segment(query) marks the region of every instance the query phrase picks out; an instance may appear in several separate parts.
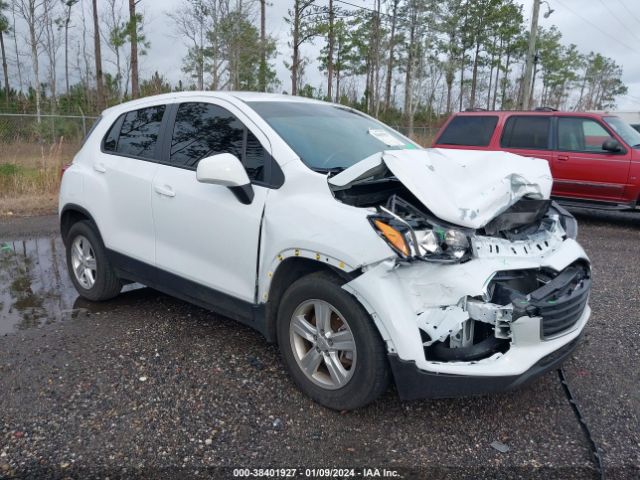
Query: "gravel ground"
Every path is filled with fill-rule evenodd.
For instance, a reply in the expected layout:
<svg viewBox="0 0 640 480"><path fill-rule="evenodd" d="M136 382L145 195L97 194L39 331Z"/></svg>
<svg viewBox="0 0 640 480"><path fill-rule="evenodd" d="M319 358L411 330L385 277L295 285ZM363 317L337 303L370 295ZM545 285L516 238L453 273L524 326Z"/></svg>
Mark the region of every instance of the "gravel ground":
<svg viewBox="0 0 640 480"><path fill-rule="evenodd" d="M232 471L217 467L371 467L397 469L406 478L597 478L589 446L554 371L521 390L503 394L462 399L400 402L392 390L367 408L343 414L322 408L301 394L284 372L276 347L267 344L259 334L234 322L145 288L126 292L116 300L99 306L78 302L63 316L46 307L54 321L41 321L11 330L0 338L0 477L163 477L231 477ZM640 237L640 216L579 212L581 241L594 263L593 315L582 343L565 365L566 376L596 442L600 445L608 479L640 477L640 334L637 327L640 295L640 267L636 259ZM51 238L57 225L54 216L0 222L0 241L31 237ZM510 448L503 454L490 446L494 440ZM68 288L68 280L55 282L51 291Z"/></svg>

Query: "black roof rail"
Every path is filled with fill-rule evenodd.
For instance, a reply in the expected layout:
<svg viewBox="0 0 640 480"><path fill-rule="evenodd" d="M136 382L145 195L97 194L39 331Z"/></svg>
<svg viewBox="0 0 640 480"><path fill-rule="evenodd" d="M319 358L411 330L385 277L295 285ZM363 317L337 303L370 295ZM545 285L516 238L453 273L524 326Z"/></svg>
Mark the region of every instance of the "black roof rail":
<svg viewBox="0 0 640 480"><path fill-rule="evenodd" d="M465 112L481 112L488 111L486 108L476 107L472 108L467 108L466 107Z"/></svg>
<svg viewBox="0 0 640 480"><path fill-rule="evenodd" d="M550 107L537 107L533 110L535 111L546 112L554 112L558 111L558 109Z"/></svg>

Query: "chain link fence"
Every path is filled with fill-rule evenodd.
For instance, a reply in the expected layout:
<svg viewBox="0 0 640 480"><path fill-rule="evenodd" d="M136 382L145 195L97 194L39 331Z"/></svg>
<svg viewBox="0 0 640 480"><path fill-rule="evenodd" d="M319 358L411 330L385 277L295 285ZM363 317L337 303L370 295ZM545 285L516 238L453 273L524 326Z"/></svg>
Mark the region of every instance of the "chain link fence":
<svg viewBox="0 0 640 480"><path fill-rule="evenodd" d="M27 168L52 166L60 161L70 161L97 117L77 116L19 114L0 114L0 168L9 169L6 165L12 165L16 168Z"/></svg>
<svg viewBox="0 0 640 480"><path fill-rule="evenodd" d="M438 130L438 127L420 126L408 127L395 125L391 128L393 128L416 142L420 145L424 147L428 147L432 145L431 144Z"/></svg>

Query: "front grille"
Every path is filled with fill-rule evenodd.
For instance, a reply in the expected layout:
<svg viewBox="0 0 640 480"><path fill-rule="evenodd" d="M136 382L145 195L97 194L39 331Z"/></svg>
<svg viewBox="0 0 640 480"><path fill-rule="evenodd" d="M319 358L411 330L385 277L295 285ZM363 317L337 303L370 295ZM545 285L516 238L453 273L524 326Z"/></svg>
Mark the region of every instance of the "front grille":
<svg viewBox="0 0 640 480"><path fill-rule="evenodd" d="M542 316L541 329L541 338L546 339L556 336L573 327L582 315L587 303L591 286L591 277L589 267L581 263L569 266L546 284L531 293L528 300L520 299L514 302L514 306L528 316Z"/></svg>

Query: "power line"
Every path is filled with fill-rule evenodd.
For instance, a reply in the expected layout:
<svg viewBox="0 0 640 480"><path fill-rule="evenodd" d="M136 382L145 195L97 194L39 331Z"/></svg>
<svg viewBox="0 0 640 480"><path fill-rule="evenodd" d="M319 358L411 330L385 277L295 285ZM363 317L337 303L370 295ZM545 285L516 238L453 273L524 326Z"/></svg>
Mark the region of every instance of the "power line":
<svg viewBox="0 0 640 480"><path fill-rule="evenodd" d="M600 2L611 14L624 28L627 32L631 34L636 40L640 41L640 38L637 37L634 32L629 29L609 6L602 1L604 0L599 0Z"/></svg>
<svg viewBox="0 0 640 480"><path fill-rule="evenodd" d="M623 42L617 38L603 30L596 24L592 22L571 8L570 8L559 0L553 0L575 15L590 25L595 29L612 40L616 42L635 53L637 53L636 49Z"/></svg>
<svg viewBox="0 0 640 480"><path fill-rule="evenodd" d="M352 7L367 11L381 15L388 17L393 18L393 16L383 12L379 12L376 10L366 7L355 4L342 0L333 0L337 3L348 5Z"/></svg>
<svg viewBox="0 0 640 480"><path fill-rule="evenodd" d="M621 0L618 0L621 5L629 12L630 16L640 23L640 18L636 16L632 10Z"/></svg>

